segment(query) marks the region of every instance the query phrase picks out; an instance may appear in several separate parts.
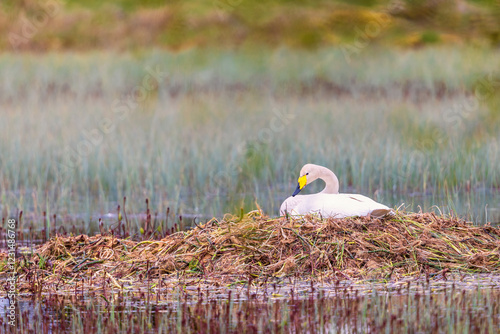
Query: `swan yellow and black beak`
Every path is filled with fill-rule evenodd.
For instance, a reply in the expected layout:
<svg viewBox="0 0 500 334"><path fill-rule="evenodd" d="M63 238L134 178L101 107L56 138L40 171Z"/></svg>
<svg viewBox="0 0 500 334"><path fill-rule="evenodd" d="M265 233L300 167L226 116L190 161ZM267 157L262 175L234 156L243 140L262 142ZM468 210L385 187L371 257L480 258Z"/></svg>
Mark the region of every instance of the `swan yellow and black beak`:
<svg viewBox="0 0 500 334"><path fill-rule="evenodd" d="M304 175L298 178L298 183L297 187L292 195L292 197L296 196L305 186L307 184L307 180L306 175Z"/></svg>

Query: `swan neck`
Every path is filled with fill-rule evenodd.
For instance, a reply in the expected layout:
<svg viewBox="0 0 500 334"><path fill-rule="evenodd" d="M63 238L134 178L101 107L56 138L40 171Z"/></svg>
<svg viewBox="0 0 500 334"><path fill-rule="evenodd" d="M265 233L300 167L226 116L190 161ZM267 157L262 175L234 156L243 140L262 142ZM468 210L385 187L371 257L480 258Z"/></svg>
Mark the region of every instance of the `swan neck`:
<svg viewBox="0 0 500 334"><path fill-rule="evenodd" d="M326 185L324 189L320 192L322 193L329 194L338 194L339 192L339 182L337 176L331 171L325 168L324 172L322 174L319 178L320 178L324 181Z"/></svg>

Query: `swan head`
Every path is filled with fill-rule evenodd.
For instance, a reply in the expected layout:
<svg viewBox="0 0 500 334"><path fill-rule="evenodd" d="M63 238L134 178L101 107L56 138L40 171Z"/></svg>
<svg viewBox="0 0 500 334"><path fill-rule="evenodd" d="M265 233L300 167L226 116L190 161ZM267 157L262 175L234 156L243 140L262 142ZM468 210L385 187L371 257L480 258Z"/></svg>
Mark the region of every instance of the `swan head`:
<svg viewBox="0 0 500 334"><path fill-rule="evenodd" d="M311 183L317 179L321 176L321 172L326 168L324 167L312 164L307 164L302 167L302 168L300 172L300 175L298 179L298 183L297 187L292 195L293 197L297 195L306 185Z"/></svg>

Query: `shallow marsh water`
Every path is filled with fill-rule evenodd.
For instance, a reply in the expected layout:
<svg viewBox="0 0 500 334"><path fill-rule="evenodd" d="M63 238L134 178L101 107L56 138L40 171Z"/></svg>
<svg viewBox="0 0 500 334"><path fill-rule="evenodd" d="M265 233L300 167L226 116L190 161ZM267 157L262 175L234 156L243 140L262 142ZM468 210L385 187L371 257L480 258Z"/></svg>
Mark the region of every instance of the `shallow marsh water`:
<svg viewBox="0 0 500 334"><path fill-rule="evenodd" d="M494 332L500 325L500 282L498 276L484 275L466 275L448 273L426 278L408 278L397 282L369 281L357 282L324 280L316 283L291 278L272 282L258 282L235 278L233 284L225 285L216 280L165 280L163 287L144 287L124 292L112 291L98 293L78 291L60 291L35 298L19 296L16 326L46 333L66 333L77 330L100 332L107 329L118 333L128 332L133 328L136 333L197 333L202 332L239 333L289 333L306 332L310 333L391 331L441 333ZM7 314L4 299L0 308L0 319ZM6 333L14 331L1 320L0 325Z"/></svg>
<svg viewBox="0 0 500 334"><path fill-rule="evenodd" d="M449 193L416 192L405 194L383 192L372 195L373 198L393 208L413 212L432 212L458 216L479 225L489 222L494 226L500 225L500 190L481 190L464 191ZM100 205L110 209L115 208L111 211L88 212L60 214L56 213L56 221L55 226L53 216L49 218L53 233L54 226L59 233L65 232L82 233L92 235L100 232L99 220L103 221L104 230L115 227L119 216L117 208L119 204L123 208L123 202L111 202L107 203L95 203L95 207ZM210 213L197 210L192 207L192 199L187 196L181 199L183 210L174 215L169 209L168 216L166 210L160 211L154 207L150 206L150 213L155 227L161 225L171 229L176 223L176 228L185 229L207 221L214 217ZM226 202L225 206L235 207L231 214L239 215L240 211L234 203L240 203L245 210L252 210L257 208L256 203L269 217L278 216L280 203L289 195L289 192L282 192L278 194L262 194L258 199L254 194L246 196L242 194L231 198L213 198L207 201ZM22 226L25 235L31 230L40 232L46 225L47 218L42 215L25 214L23 219L27 222ZM137 232L147 219L145 201L142 207L134 206L135 212L127 210L127 217L131 222L133 232ZM319 190L321 186L303 192L310 193ZM225 213L217 212L215 217L222 218ZM355 190L347 190L344 192L355 192ZM370 193L361 191L364 195ZM120 213L123 218L123 210Z"/></svg>

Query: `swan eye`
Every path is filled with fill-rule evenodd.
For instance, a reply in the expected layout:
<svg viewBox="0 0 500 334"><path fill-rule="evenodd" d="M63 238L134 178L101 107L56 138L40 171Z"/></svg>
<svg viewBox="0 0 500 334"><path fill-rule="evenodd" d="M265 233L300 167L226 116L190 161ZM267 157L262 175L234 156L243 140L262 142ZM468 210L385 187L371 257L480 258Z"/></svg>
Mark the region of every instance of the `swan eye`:
<svg viewBox="0 0 500 334"><path fill-rule="evenodd" d="M306 173L306 175L309 175L309 173Z"/></svg>

